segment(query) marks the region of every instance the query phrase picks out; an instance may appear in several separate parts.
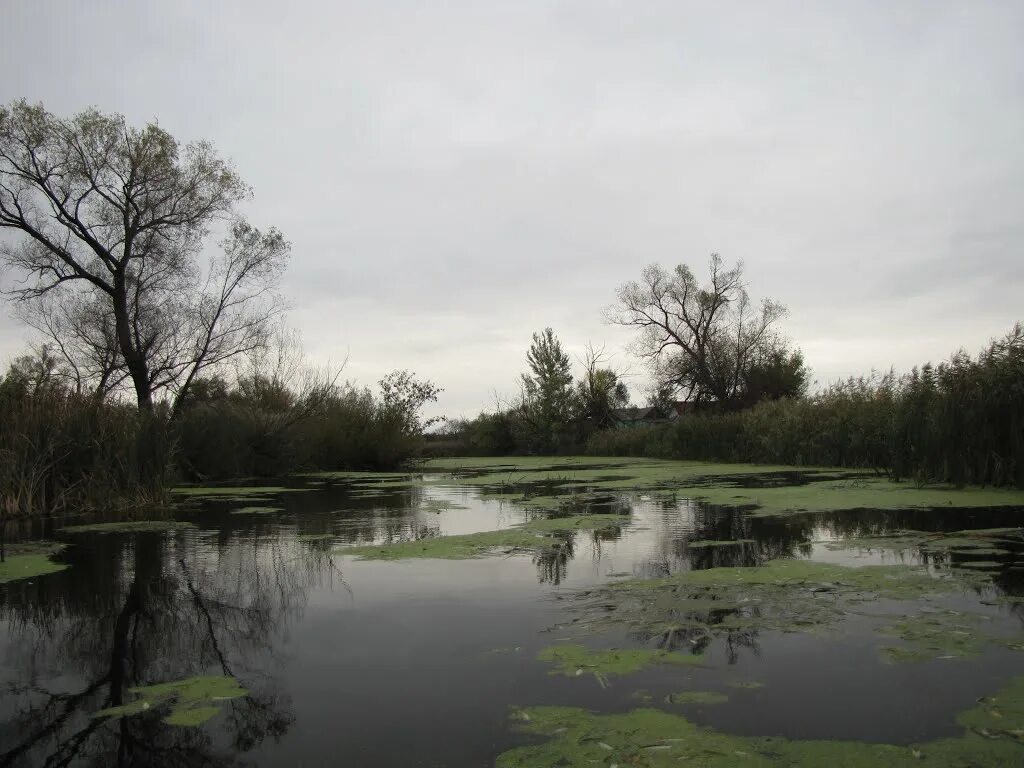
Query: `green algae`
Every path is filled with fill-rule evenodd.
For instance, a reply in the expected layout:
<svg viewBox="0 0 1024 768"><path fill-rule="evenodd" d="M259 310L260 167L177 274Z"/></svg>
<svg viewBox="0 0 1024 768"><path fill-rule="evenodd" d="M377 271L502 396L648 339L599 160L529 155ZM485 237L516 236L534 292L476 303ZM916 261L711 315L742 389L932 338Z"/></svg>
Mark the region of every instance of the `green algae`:
<svg viewBox="0 0 1024 768"><path fill-rule="evenodd" d="M910 662L937 659L955 659L978 655L988 638L978 632L977 624L985 617L958 611L933 611L902 619L879 629L880 634L897 638L904 644L897 646L887 646L880 649L884 657L890 662Z"/></svg>
<svg viewBox="0 0 1024 768"><path fill-rule="evenodd" d="M522 459L479 460L452 459L428 461L425 470L454 472L460 485L478 486L507 494L514 488L525 491L517 503L531 503L526 488L544 483L555 484L561 492L604 490L682 496L717 504L750 507L756 516L781 516L810 511L828 511L865 508L882 509L1024 506L1024 490L988 488L958 488L948 485L918 485L875 477L865 477L863 472L833 468L693 462L595 457L530 457ZM778 483L780 476L799 474L799 484ZM543 498L543 504L552 505L560 496Z"/></svg>
<svg viewBox="0 0 1024 768"><path fill-rule="evenodd" d="M676 692L668 694L665 698L665 703L670 704L682 705L693 704L720 704L728 702L728 696L722 693L709 691L686 691L684 692Z"/></svg>
<svg viewBox="0 0 1024 768"><path fill-rule="evenodd" d="M246 696L249 692L232 677L224 676L200 676L148 686L132 688L128 691L137 697L131 702L97 711L93 716L114 719L140 714L151 709L170 709L163 719L166 724L178 726L200 726L220 711L219 702Z"/></svg>
<svg viewBox="0 0 1024 768"><path fill-rule="evenodd" d="M283 512L285 508L269 506L246 506L231 511L230 514L235 515L268 515Z"/></svg>
<svg viewBox="0 0 1024 768"><path fill-rule="evenodd" d="M589 672L601 677L629 675L653 664L689 665L700 664L703 660L699 654L688 654L658 649L616 649L594 650L578 644L552 646L542 649L538 655L537 659L555 665L550 674L577 677Z"/></svg>
<svg viewBox="0 0 1024 768"><path fill-rule="evenodd" d="M958 724L964 728L962 736L907 746L837 741L806 741L732 735L696 725L682 716L647 707L620 714L600 714L573 707L536 707L513 710L511 718L517 730L547 739L542 743L514 748L498 756L497 768L535 768L539 766L583 767L596 765L643 766L650 768L690 765L712 768L779 768L831 766L838 768L906 768L926 766L941 768L998 768L1024 764L1024 678L1019 678L994 696L986 697L957 717Z"/></svg>
<svg viewBox="0 0 1024 768"><path fill-rule="evenodd" d="M69 526L58 529L57 533L70 535L92 533L102 534L113 533L138 533L163 532L190 529L195 527L192 523L185 521L163 520L144 520L142 521L128 521L88 524Z"/></svg>
<svg viewBox="0 0 1024 768"><path fill-rule="evenodd" d="M275 495L285 493L307 492L316 489L308 488L302 488L270 486L179 486L171 489L172 493L180 496L213 499L225 497L236 499L244 499L256 496Z"/></svg>
<svg viewBox="0 0 1024 768"><path fill-rule="evenodd" d="M907 599L941 591L942 585L949 589L958 583L951 579L943 579L931 576L926 569L907 566L888 566L876 565L857 568L798 559L777 559L758 567L715 568L685 572L675 579L690 585L713 586L749 586L802 587L813 590L836 592L842 591L865 594L871 593L888 599Z"/></svg>
<svg viewBox="0 0 1024 768"><path fill-rule="evenodd" d="M743 636L764 631L813 633L830 631L852 613L864 613L880 599L906 602L914 608L899 615L903 625L882 625L881 630L902 641L901 650L882 651L889 660L911 660L934 656L969 655L971 647L991 639L978 633L981 621L961 614L920 611L920 607L941 596L964 593L978 586L977 578L959 572L929 573L925 568L909 566L867 566L858 568L801 560L774 560L761 567L715 568L682 572L663 579L621 581L577 593L574 608L585 620L573 619L573 624L595 630L624 628L645 637L661 637L663 646L704 644L709 638ZM942 632L952 632L956 642L950 641L936 651Z"/></svg>
<svg viewBox="0 0 1024 768"><path fill-rule="evenodd" d="M52 556L61 552L66 546L56 542L39 541L15 544L7 546L5 560L0 563L0 584L34 578L66 570L69 565L52 561Z"/></svg>
<svg viewBox="0 0 1024 768"><path fill-rule="evenodd" d="M628 517L620 515L584 515L561 518L536 519L512 528L471 534L435 537L391 544L356 546L336 550L337 554L353 555L362 559L393 560L416 558L449 559L453 560L472 559L484 556L495 551L540 551L562 546L562 541L556 534L582 530L598 530L628 522Z"/></svg>

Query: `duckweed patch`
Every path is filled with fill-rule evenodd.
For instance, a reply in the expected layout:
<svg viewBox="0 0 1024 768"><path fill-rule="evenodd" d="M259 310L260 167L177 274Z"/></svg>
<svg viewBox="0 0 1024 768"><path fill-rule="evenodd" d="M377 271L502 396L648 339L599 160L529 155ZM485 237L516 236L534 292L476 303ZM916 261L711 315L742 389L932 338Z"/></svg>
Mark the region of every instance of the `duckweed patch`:
<svg viewBox="0 0 1024 768"><path fill-rule="evenodd" d="M436 537L390 544L357 546L339 549L336 553L357 556L363 559L392 560L415 558L450 559L454 560L479 558L495 551L541 551L561 546L563 542L556 534L581 530L598 530L627 522L629 517L618 515L587 515L562 518L537 519L512 528L479 533Z"/></svg>
<svg viewBox="0 0 1024 768"><path fill-rule="evenodd" d="M977 705L961 713L956 720L965 730L961 736L907 746L838 741L810 741L734 736L696 725L684 717L648 707L620 714L600 714L572 707L538 707L514 710L511 719L519 731L548 738L541 744L515 748L500 755L496 764L500 768L521 768L541 766L583 767L596 765L643 766L650 768L690 765L718 768L782 768L822 766L845 768L919 768L923 765L944 768L1000 768L1024 763L1024 678L1019 678L994 696L981 699Z"/></svg>
<svg viewBox="0 0 1024 768"><path fill-rule="evenodd" d="M259 486L179 486L171 489L171 493L185 497L208 498L215 499L220 498L243 499L258 496L274 495L286 493L308 492L316 489L299 487Z"/></svg>
<svg viewBox="0 0 1024 768"><path fill-rule="evenodd" d="M901 614L901 620L881 627L888 636L902 641L897 650L883 651L890 660L968 656L980 645L993 639L981 633L984 617L941 609L920 610L936 597L963 592L980 585L985 577L957 573L931 574L925 568L906 566L869 566L857 568L799 560L774 560L761 567L716 568L683 572L664 579L623 581L577 594L576 612L583 612L585 621L574 620L570 626L585 626L592 630L624 627L641 638L657 639L664 648L702 646L715 636L730 637L768 630L787 632L827 632L850 613L869 613L878 599L909 602L914 609Z"/></svg>
<svg viewBox="0 0 1024 768"><path fill-rule="evenodd" d="M169 725L195 727L203 724L219 712L221 702L245 696L249 693L231 676L201 676L143 687L130 688L129 692L137 697L131 702L98 711L92 716L114 719L135 715L151 710L168 711L162 720Z"/></svg>
<svg viewBox="0 0 1024 768"><path fill-rule="evenodd" d="M687 691L683 692L676 692L668 694L665 698L665 703L678 705L699 704L722 704L728 702L728 696L722 693L707 691Z"/></svg>
<svg viewBox="0 0 1024 768"><path fill-rule="evenodd" d="M896 662L959 658L978 655L986 639L977 632L977 624L981 617L952 611L943 611L920 615L897 621L880 629L882 635L897 638L902 641L903 645L882 647L881 651L888 660Z"/></svg>
<svg viewBox="0 0 1024 768"><path fill-rule="evenodd" d="M632 674L648 666L656 664L687 665L701 664L703 660L699 654L690 654L659 649L617 649L595 650L577 644L551 646L539 651L538 660L555 665L550 674L572 677L578 677L587 673L594 674L601 681L606 677Z"/></svg>
<svg viewBox="0 0 1024 768"><path fill-rule="evenodd" d="M990 558L997 556L1012 558L1024 547L1024 528L989 528L985 529L941 532L901 531L885 535L855 537L826 543L826 547L833 550L859 549L869 551L918 551L932 557L949 558L952 565L968 568L999 568L1004 564L991 559L981 560L964 559L981 557Z"/></svg>
<svg viewBox="0 0 1024 768"><path fill-rule="evenodd" d="M268 515L280 513L285 511L283 507L263 506L246 506L231 511L230 514L235 515Z"/></svg>
<svg viewBox="0 0 1024 768"><path fill-rule="evenodd" d="M70 565L55 562L50 558L64 549L64 545L58 542L28 542L20 544L10 545L6 548L6 554L4 562L0 562L0 585L17 581L34 578L66 570Z"/></svg>
<svg viewBox="0 0 1024 768"><path fill-rule="evenodd" d="M163 520L145 520L141 521L128 521L87 524L65 527L58 529L57 533L70 535L93 533L97 534L144 533L163 532L190 529L195 527L192 523L185 521Z"/></svg>
<svg viewBox="0 0 1024 768"><path fill-rule="evenodd" d="M756 508L755 516L782 516L812 511L829 511L851 509L899 509L949 507L1024 507L1024 490L985 488L958 488L947 485L920 486L865 475L862 471L826 468L630 459L599 457L577 457L567 458L531 457L516 460L440 459L426 463L426 470L455 473L461 485L483 486L484 490L508 494L519 489L523 493L517 503L539 503L530 499L529 487L547 482L564 494L575 492L616 491L687 497L717 504ZM549 505L562 496L543 498L544 505Z"/></svg>

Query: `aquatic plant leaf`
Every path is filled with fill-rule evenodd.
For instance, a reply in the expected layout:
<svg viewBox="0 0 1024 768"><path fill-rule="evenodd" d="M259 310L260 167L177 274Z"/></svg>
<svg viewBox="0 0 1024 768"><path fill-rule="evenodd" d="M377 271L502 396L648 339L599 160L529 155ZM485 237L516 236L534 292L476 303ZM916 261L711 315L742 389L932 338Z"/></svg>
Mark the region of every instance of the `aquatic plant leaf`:
<svg viewBox="0 0 1024 768"><path fill-rule="evenodd" d="M169 707L170 711L163 719L168 725L187 726L201 725L219 712L218 702L246 696L249 692L233 678L226 676L201 676L130 689L130 693L138 697L134 701L95 712L93 717L105 717L113 719L140 714L151 709L163 709Z"/></svg>

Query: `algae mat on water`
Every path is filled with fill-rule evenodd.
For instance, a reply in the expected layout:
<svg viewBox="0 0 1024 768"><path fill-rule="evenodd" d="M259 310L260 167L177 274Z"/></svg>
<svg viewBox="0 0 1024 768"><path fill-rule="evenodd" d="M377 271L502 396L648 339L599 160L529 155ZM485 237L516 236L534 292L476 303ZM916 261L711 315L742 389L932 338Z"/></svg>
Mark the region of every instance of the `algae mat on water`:
<svg viewBox="0 0 1024 768"><path fill-rule="evenodd" d="M358 556L362 559L395 560L414 558L426 558L460 560L481 557L497 550L539 551L560 545L559 533L581 530L601 530L628 522L628 516L618 515L583 515L561 518L537 519L512 528L471 534L435 537L391 544L357 546L338 549L337 554Z"/></svg>
<svg viewBox="0 0 1024 768"><path fill-rule="evenodd" d="M757 508L761 516L863 508L892 509L947 507L1024 507L1024 490L981 488L957 488L946 485L919 486L867 475L862 471L832 468L773 465L723 464L700 462L594 457L532 457L494 459L440 459L426 463L424 470L452 473L456 483L483 487L485 491L500 490L507 498L511 489L523 489L517 499L529 502L528 489L544 483L552 486L565 496L580 490L632 491L662 498L677 496L702 500L709 503Z"/></svg>
<svg viewBox="0 0 1024 768"><path fill-rule="evenodd" d="M53 542L32 542L8 547L4 561L0 565L0 584L18 581L37 577L66 570L69 565L55 562L50 558L64 549L64 545Z"/></svg>
<svg viewBox="0 0 1024 768"><path fill-rule="evenodd" d="M201 725L219 712L221 702L245 696L249 693L234 678L225 676L200 676L148 686L128 689L138 698L131 702L97 711L93 716L116 719L158 709L168 712L162 719L166 724L180 726L196 726Z"/></svg>
<svg viewBox="0 0 1024 768"><path fill-rule="evenodd" d="M947 596L975 594L989 583L987 577L950 572L934 574L919 566L868 566L856 568L801 560L774 560L761 567L716 568L683 572L663 579L629 580L578 592L574 613L584 614L564 626L591 631L622 627L646 637L660 637L663 647L702 645L714 638L771 631L792 632L820 632L832 629L851 613L871 617L878 600L892 601L901 607L894 613L873 617L880 639L879 651L887 661L916 661L932 659L952 659L978 654L988 643L1017 648L1021 638L988 633L989 614L945 608L936 601Z"/></svg>
<svg viewBox="0 0 1024 768"><path fill-rule="evenodd" d="M109 533L137 533L173 531L194 528L193 524L185 521L163 520L145 520L143 521L127 521L77 525L60 528L57 532L61 534Z"/></svg>
<svg viewBox="0 0 1024 768"><path fill-rule="evenodd" d="M644 766L651 768L686 765L707 768L901 768L932 766L939 768L1006 768L1024 765L1024 678L1020 678L994 696L985 698L956 719L964 729L962 736L908 746L836 741L793 741L784 739L734 736L699 726L678 715L647 708L620 714L599 714L582 709L566 707L538 707L515 710L512 717L519 730L549 739L541 744L516 748L498 756L498 768L613 766Z"/></svg>

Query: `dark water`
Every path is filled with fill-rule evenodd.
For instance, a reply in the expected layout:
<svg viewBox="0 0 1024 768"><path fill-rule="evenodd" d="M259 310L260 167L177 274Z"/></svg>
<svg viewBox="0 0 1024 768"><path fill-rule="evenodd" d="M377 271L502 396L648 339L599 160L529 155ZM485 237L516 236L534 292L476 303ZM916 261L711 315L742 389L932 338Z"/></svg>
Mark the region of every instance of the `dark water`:
<svg viewBox="0 0 1024 768"><path fill-rule="evenodd" d="M823 541L891 530L957 530L1018 524L1021 510L862 511L786 518L750 518L741 510L633 495L598 498L601 509L632 512L630 524L600 532L581 532L545 556L512 555L467 561L362 562L331 553L339 546L492 530L526 520L529 514L509 502L481 499L475 489L444 484L395 489L354 489L339 482L274 500L285 512L271 516L230 514L250 502L207 502L179 516L195 523L196 529L163 534L78 535L63 556L69 570L0 588L0 764L189 766L274 765L485 766L524 739L507 726L510 705L564 704L614 712L638 706L637 689L648 690L656 702L674 689L729 690L727 705L686 708L687 718L733 733L909 743L959 733L954 715L1024 670L1024 654L994 648L978 658L897 665L882 663L870 620L855 615L827 635L768 632L710 642L705 668L652 668L602 687L592 678L555 677L535 658L540 649L573 634L571 605L576 591L631 575L648 577L723 565L754 565L777 557L810 557L844 563L925 562L921 556L832 551ZM250 691L201 728L172 727L147 714L111 722L89 717L131 687L204 674L233 675ZM958 598L966 608L989 614L1006 631L1021 629L1021 620L1010 606L983 606L973 598ZM1008 566L996 575L997 589L1019 594L1021 571ZM688 548L690 540L755 539L746 547ZM755 690L728 688L747 681L765 684ZM622 634L622 647L646 641Z"/></svg>

